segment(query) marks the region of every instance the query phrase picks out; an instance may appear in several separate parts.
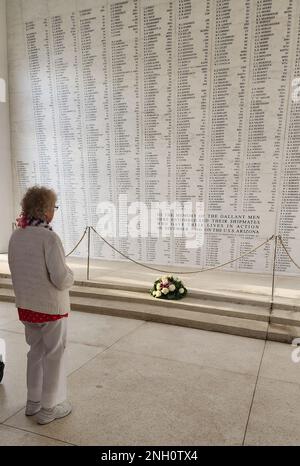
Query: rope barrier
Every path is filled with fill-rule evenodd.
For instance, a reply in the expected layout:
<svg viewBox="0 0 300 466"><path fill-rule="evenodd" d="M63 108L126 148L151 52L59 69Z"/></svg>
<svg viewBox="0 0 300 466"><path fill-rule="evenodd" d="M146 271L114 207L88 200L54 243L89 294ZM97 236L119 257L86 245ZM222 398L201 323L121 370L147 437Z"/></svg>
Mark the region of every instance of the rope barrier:
<svg viewBox="0 0 300 466"><path fill-rule="evenodd" d="M75 246L65 257L69 257L79 245L83 239L86 234L88 229L92 229L106 244L128 260L133 262L143 267L160 272L169 273L167 270L160 269L145 265L127 256L116 248L101 236L93 226L86 226L86 227L82 236ZM261 247L266 244L276 236L274 234L262 243L251 250L234 259L214 267L206 268L194 271L173 271L172 274L182 274L199 273L223 267L228 264L232 263L250 254ZM290 259L296 267L300 270L300 267L291 256L287 248L282 239L281 235L277 235L278 239L284 250ZM16 226L15 222L12 222L12 229L15 230Z"/></svg>
<svg viewBox="0 0 300 466"><path fill-rule="evenodd" d="M194 271L173 271L172 274L183 274L198 273L216 269L240 259L241 258L253 252L262 246L267 243L272 239L273 239L274 235L272 235L272 236L262 243L256 247L249 251L234 259L214 267L207 268ZM101 239L113 249L123 256L124 257L133 262L139 265L149 269L166 273L170 273L166 270L164 270L156 268L149 266L146 265L136 261L118 250L101 236L94 228L95 227L90 227Z"/></svg>
<svg viewBox="0 0 300 466"><path fill-rule="evenodd" d="M78 246L83 239L87 231L88 227L89 229L88 225L85 229L83 234L81 238L76 245L65 257L68 257Z"/></svg>
<svg viewBox="0 0 300 466"><path fill-rule="evenodd" d="M75 246L65 257L69 257L79 245L83 239L86 234L88 229L92 229L106 244L128 260L137 264L143 267L160 272L169 273L169 271L152 267L139 262L127 256L116 248L101 236L93 226L86 226L86 227L82 236ZM194 271L173 271L172 274L186 274L199 273L223 267L228 264L232 263L250 254L269 242L276 236L274 234L268 238L268 239L251 250L243 254L236 258L214 267L206 268ZM300 270L300 267L291 256L289 252L282 239L281 235L277 235L280 243L288 256L295 266ZM16 226L14 222L12 223L13 229Z"/></svg>

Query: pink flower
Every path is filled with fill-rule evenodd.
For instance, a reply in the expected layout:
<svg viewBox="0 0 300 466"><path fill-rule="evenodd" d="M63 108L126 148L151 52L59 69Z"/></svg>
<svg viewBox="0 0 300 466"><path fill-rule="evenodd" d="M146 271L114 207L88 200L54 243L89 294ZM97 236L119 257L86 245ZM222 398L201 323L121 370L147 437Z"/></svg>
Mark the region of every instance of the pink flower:
<svg viewBox="0 0 300 466"><path fill-rule="evenodd" d="M168 288L170 284L169 282L166 284L160 284L160 287L161 289L167 287Z"/></svg>

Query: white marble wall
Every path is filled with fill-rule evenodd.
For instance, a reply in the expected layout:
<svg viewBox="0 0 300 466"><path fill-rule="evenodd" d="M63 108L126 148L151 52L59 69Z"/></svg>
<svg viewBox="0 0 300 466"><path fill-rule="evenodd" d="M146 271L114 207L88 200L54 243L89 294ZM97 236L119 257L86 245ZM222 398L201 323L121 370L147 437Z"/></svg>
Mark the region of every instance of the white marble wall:
<svg viewBox="0 0 300 466"><path fill-rule="evenodd" d="M200 203L204 204L205 224L204 244L192 248L183 235L137 237L120 234L105 237L116 248L137 261L208 268L231 261L262 243L273 234L280 233L296 262L300 264L300 101L292 100L292 83L300 77L300 0L8 0L8 53L11 119L11 134L16 215L21 196L28 186L39 182L57 190L60 208L55 217L54 228L61 236L67 251L73 249L87 224L99 227L99 202L112 202L120 219L127 225L126 210L120 203L121 196L127 196L128 203L139 201L149 207L157 202ZM260 250L226 266L227 271L272 273L273 246L267 243ZM92 257L121 260L119 255L93 235L91 249ZM278 250L277 272L299 275L299 271L281 249ZM174 215L174 225L179 233L183 232L182 222ZM85 257L86 245L82 243L74 255ZM183 218L192 222L197 217L194 211ZM160 227L167 223L162 215Z"/></svg>
<svg viewBox="0 0 300 466"><path fill-rule="evenodd" d="M9 106L7 92L6 94L6 102L0 102L0 204L1 208L0 233L0 253L8 252L7 251L8 242L11 231L11 225L13 220L12 207L13 203L12 199L13 195L12 188L12 177L10 151L9 115ZM6 0L0 0L0 78L5 80L7 85L7 41L6 18Z"/></svg>

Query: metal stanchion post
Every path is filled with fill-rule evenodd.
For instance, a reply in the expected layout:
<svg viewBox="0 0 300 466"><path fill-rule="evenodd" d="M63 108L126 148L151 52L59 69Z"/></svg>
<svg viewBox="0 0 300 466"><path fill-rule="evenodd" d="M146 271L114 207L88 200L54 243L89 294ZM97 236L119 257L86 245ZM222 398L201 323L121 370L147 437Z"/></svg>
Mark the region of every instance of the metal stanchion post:
<svg viewBox="0 0 300 466"><path fill-rule="evenodd" d="M90 253L90 231L91 227L89 225L88 227L88 249L87 266L87 280L89 280L89 269Z"/></svg>
<svg viewBox="0 0 300 466"><path fill-rule="evenodd" d="M271 314L273 309L274 295L274 289L275 271L276 260L277 248L277 243L278 235L275 235L275 242L274 251L273 264L272 281L272 292L270 306L270 312Z"/></svg>

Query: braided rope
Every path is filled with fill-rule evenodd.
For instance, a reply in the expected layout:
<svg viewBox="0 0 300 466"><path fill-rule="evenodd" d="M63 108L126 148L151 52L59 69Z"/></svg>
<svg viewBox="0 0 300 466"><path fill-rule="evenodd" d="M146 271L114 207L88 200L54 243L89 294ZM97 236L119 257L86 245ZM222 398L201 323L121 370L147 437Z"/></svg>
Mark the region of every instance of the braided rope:
<svg viewBox="0 0 300 466"><path fill-rule="evenodd" d="M81 238L76 245L65 257L68 257L78 246L83 239L87 231L88 227L86 227L83 234Z"/></svg>
<svg viewBox="0 0 300 466"><path fill-rule="evenodd" d="M78 246L83 239L86 234L88 228L90 228L109 246L121 255L130 261L136 263L136 264L152 270L168 273L167 270L160 269L145 265L127 256L123 253L117 249L106 240L96 231L94 227L89 227L87 226L84 231L83 235L75 246L65 257L68 257ZM245 256L253 252L274 238L274 234L265 241L248 252L243 254L240 256L234 259L214 267L207 268L194 271L185 271L187 272L179 271L175 271L171 273L187 274L192 273L198 273L216 269L236 261ZM278 235L279 240L284 250L290 259L297 268L300 269L300 267L291 256L289 252L282 239L281 235Z"/></svg>
<svg viewBox="0 0 300 466"><path fill-rule="evenodd" d="M207 268L194 271L173 271L172 273L184 274L197 273L204 272L210 270L216 269L238 260L243 257L249 254L250 254L268 242L273 239L274 235L270 237L265 241L248 252L243 254L240 256L234 259L214 267ZM93 226L91 227L90 227L101 239L113 249L121 255L131 261L139 265L149 269L161 272L168 273L169 273L169 271L148 266L137 261L127 256L123 253L117 249L106 240L97 232Z"/></svg>

